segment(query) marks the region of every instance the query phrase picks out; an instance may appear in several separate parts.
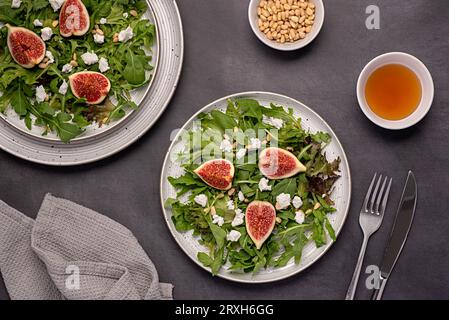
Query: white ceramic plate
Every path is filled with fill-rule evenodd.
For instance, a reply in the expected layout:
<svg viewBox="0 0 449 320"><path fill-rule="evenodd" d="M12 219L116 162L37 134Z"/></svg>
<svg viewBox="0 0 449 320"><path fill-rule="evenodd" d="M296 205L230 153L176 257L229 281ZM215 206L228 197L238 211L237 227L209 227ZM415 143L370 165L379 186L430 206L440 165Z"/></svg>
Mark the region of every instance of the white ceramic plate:
<svg viewBox="0 0 449 320"><path fill-rule="evenodd" d="M188 120L182 129L187 130L191 129L193 122L201 112L209 112L215 109L226 110L227 100L232 99L246 98L255 99L263 105L275 104L293 108L296 115L302 118L302 124L305 129L328 132L332 137L332 142L326 149L327 159L341 158L341 178L337 180L332 197L337 211L329 215L329 219L338 236L343 226L348 213L351 197L351 178L349 166L344 150L337 137L328 124L315 112L300 102L286 96L264 92L245 92L222 98L206 106ZM176 197L176 190L168 183L167 176L179 176L184 172L177 162L171 160L171 155L180 150L183 146L180 140L180 133L175 138L167 153L163 166L161 176L161 201L165 219L173 236L183 251L196 263L205 270L210 271L197 260L197 253L201 251L207 252L206 248L199 244L196 238L192 236L192 232L181 233L176 230L171 218L172 212L163 205L167 198L172 198ZM297 265L292 261L286 266L282 268L263 270L255 275L231 272L223 268L217 276L233 281L245 283L266 283L281 280L299 273L313 264L331 247L332 241L328 238L328 244L318 249L313 243L309 243L304 249L301 262Z"/></svg>
<svg viewBox="0 0 449 320"><path fill-rule="evenodd" d="M174 0L161 1L157 0L148 0L155 20L155 24L158 31L158 53L157 71L153 76L153 82L142 99L138 110L129 113L126 118L108 127L104 132L80 139L76 139L69 144L65 144L55 139L43 139L39 136L32 135L11 125L0 117L0 148L18 157L34 162L48 165L63 166L78 165L93 162L110 156L124 149L136 141L150 129L159 118L167 106L176 88L181 73L184 51L184 45L182 24L178 8Z"/></svg>
<svg viewBox="0 0 449 320"><path fill-rule="evenodd" d="M131 100L139 106L141 105L149 91L154 79L157 69L159 59L160 45L159 31L157 27L156 20L149 2L148 3L148 9L141 19L146 19L156 25L156 36L151 51L152 59L151 64L154 69L147 73L147 77L151 79L146 85L130 92ZM44 140L53 141L58 141L60 140L55 132L52 132L42 137L43 128L38 126L33 126L30 131L11 106L4 113L0 113L0 117L8 123L24 133ZM104 133L118 125L122 122L135 111L131 109L126 109L126 115L122 118L107 125L100 126L96 123L88 126L82 134L71 141L77 141L89 138L91 138Z"/></svg>

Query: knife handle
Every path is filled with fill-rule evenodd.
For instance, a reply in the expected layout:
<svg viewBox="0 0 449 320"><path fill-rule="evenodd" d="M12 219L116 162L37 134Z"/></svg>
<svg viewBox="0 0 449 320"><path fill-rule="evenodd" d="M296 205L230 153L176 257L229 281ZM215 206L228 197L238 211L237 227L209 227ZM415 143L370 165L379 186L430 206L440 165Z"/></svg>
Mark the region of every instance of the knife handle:
<svg viewBox="0 0 449 320"><path fill-rule="evenodd" d="M380 279L380 284L379 289L376 289L373 294L371 300L382 300L383 293L387 282L388 278L385 278L381 276Z"/></svg>

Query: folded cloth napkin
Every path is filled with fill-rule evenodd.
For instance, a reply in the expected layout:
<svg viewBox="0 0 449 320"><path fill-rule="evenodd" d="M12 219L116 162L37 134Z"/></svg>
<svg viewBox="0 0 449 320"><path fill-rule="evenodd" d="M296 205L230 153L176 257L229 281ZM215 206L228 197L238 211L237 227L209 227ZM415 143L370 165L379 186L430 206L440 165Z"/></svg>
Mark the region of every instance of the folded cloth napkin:
<svg viewBox="0 0 449 320"><path fill-rule="evenodd" d="M130 231L120 224L96 212L66 200L47 195L45 198L35 221L0 201L0 270L11 299L46 299L50 300L69 299L145 300L156 299L172 299L172 285L159 282L157 271L151 261Z"/></svg>

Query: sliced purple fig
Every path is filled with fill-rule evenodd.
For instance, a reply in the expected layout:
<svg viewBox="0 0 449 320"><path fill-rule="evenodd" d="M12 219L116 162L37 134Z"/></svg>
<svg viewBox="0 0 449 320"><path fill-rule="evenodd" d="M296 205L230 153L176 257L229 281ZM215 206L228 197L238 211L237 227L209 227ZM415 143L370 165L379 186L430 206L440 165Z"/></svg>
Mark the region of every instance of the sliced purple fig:
<svg viewBox="0 0 449 320"><path fill-rule="evenodd" d="M301 172L305 172L307 169L297 158L294 154L286 150L272 147L273 148L267 148L262 151L259 156L259 168L262 174L266 177L272 180L278 180L287 178L292 177Z"/></svg>
<svg viewBox="0 0 449 320"><path fill-rule="evenodd" d="M70 86L73 93L75 97L80 98L85 98L88 104L94 105L99 104L108 96L111 86L109 79L101 73L88 71L73 73L69 78Z"/></svg>
<svg viewBox="0 0 449 320"><path fill-rule="evenodd" d="M234 176L234 165L230 161L223 159L214 159L206 162L199 167L194 171L205 183L214 188L220 190L227 190L231 189Z"/></svg>
<svg viewBox="0 0 449 320"><path fill-rule="evenodd" d="M89 14L84 4L81 0L66 0L60 11L59 21L60 33L63 37L77 36L81 36L87 33L90 27L90 19Z"/></svg>
<svg viewBox="0 0 449 320"><path fill-rule="evenodd" d="M258 201L253 201L247 207L245 216L247 233L253 241L257 249L260 249L265 241L269 238L274 228L276 220L276 211L274 207L270 202Z"/></svg>
<svg viewBox="0 0 449 320"><path fill-rule="evenodd" d="M8 48L15 62L25 68L32 68L40 63L44 59L46 51L46 46L43 40L37 34L32 31L22 27L17 27L11 26L7 23L8 33L7 42Z"/></svg>

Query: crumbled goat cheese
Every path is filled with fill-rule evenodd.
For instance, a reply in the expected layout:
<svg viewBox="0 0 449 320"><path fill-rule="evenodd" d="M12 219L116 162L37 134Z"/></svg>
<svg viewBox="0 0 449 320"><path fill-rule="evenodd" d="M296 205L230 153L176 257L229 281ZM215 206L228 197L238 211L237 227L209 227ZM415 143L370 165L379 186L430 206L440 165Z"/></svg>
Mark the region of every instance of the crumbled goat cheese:
<svg viewBox="0 0 449 320"><path fill-rule="evenodd" d="M268 185L269 181L269 180L265 178L261 178L259 182L259 188L261 192L266 191L271 191L272 189L272 187Z"/></svg>
<svg viewBox="0 0 449 320"><path fill-rule="evenodd" d="M95 43L99 44L103 44L105 39L105 36L98 33L97 33L93 35L94 41Z"/></svg>
<svg viewBox="0 0 449 320"><path fill-rule="evenodd" d="M65 1L66 0L49 0L49 2L54 11L55 12L59 10Z"/></svg>
<svg viewBox="0 0 449 320"><path fill-rule="evenodd" d="M255 149L260 149L262 144L260 140L257 138L251 138L250 141L250 149L257 150Z"/></svg>
<svg viewBox="0 0 449 320"><path fill-rule="evenodd" d="M224 218L220 216L215 214L215 215L212 216L213 220L212 222L217 225L221 227L222 225L223 227L224 222Z"/></svg>
<svg viewBox="0 0 449 320"><path fill-rule="evenodd" d="M0 21L0 29L1 29L5 26L3 22Z"/></svg>
<svg viewBox="0 0 449 320"><path fill-rule="evenodd" d="M290 206L291 198L290 194L281 193L281 194L276 197L276 207L281 210L284 209L285 209Z"/></svg>
<svg viewBox="0 0 449 320"><path fill-rule="evenodd" d="M132 28L128 26L127 29L123 30L119 32L118 40L121 42L126 42L132 38L133 38L134 34L133 35L133 30Z"/></svg>
<svg viewBox="0 0 449 320"><path fill-rule="evenodd" d="M203 194L201 194L196 196L195 196L194 200L195 202L203 207L205 207L207 204L207 200L208 202L207 196Z"/></svg>
<svg viewBox="0 0 449 320"><path fill-rule="evenodd" d="M240 209L236 209L235 212L235 216L231 224L234 227L241 225L244 223L244 214L242 210Z"/></svg>
<svg viewBox="0 0 449 320"><path fill-rule="evenodd" d="M293 206L297 209L298 209L303 205L303 201L302 200L299 196L295 196L292 201Z"/></svg>
<svg viewBox="0 0 449 320"><path fill-rule="evenodd" d="M124 14L123 12L123 16L125 19L129 17L129 15L126 11Z"/></svg>
<svg viewBox="0 0 449 320"><path fill-rule="evenodd" d="M46 41L50 40L53 34L53 32L51 28L47 27L46 27L41 30L41 38L45 41Z"/></svg>
<svg viewBox="0 0 449 320"><path fill-rule="evenodd" d="M235 230L231 230L229 234L227 234L227 240L233 242L235 242L239 240L241 236L241 233L240 232Z"/></svg>
<svg viewBox="0 0 449 320"><path fill-rule="evenodd" d="M66 95L68 88L68 84L64 79L63 82L59 89L59 93L63 95Z"/></svg>
<svg viewBox="0 0 449 320"><path fill-rule="evenodd" d="M235 208L233 200L229 200L227 203L227 208L230 210L234 210Z"/></svg>
<svg viewBox="0 0 449 320"><path fill-rule="evenodd" d="M33 25L37 27L42 27L43 25L42 21L38 20L40 19L36 19L33 21Z"/></svg>
<svg viewBox="0 0 449 320"><path fill-rule="evenodd" d="M107 19L105 18L101 18L100 20L100 24L106 24L107 23Z"/></svg>
<svg viewBox="0 0 449 320"><path fill-rule="evenodd" d="M241 148L241 150L240 148L236 154L236 158L239 160L245 157L246 153L246 149L245 148Z"/></svg>
<svg viewBox="0 0 449 320"><path fill-rule="evenodd" d="M53 54L49 51L47 49L46 54L46 56L48 59L49 64L54 63L55 59L54 61L54 57Z"/></svg>
<svg viewBox="0 0 449 320"><path fill-rule="evenodd" d="M82 59L86 65L92 65L98 62L99 60L98 56L93 52L87 52L81 55L81 57Z"/></svg>
<svg viewBox="0 0 449 320"><path fill-rule="evenodd" d="M241 200L241 202L245 200L245 197L242 191L239 191L238 194L238 198L240 202Z"/></svg>
<svg viewBox="0 0 449 320"><path fill-rule="evenodd" d="M305 215L303 211L301 210L300 210L295 213L295 221L299 224L300 224L304 223L305 219Z"/></svg>
<svg viewBox="0 0 449 320"><path fill-rule="evenodd" d="M222 141L220 145L220 149L225 152L232 152L233 148L232 143L228 140L226 139Z"/></svg>
<svg viewBox="0 0 449 320"><path fill-rule="evenodd" d="M12 0L11 7L12 8L19 8L21 6L22 0Z"/></svg>
<svg viewBox="0 0 449 320"><path fill-rule="evenodd" d="M72 65L70 64L65 64L62 68L62 72L65 73L70 73L73 69Z"/></svg>
<svg viewBox="0 0 449 320"><path fill-rule="evenodd" d="M278 129L280 129L283 127L284 123L285 122L281 119L270 117L263 115L263 120L261 121L266 124L274 127Z"/></svg>
<svg viewBox="0 0 449 320"><path fill-rule="evenodd" d="M44 102L46 100L47 96L46 91L45 93L45 88L41 85L36 88L36 101L39 103Z"/></svg>
<svg viewBox="0 0 449 320"><path fill-rule="evenodd" d="M109 70L110 69L109 64L107 59L103 57L101 57L99 61L99 68L100 72L104 73L105 72Z"/></svg>

